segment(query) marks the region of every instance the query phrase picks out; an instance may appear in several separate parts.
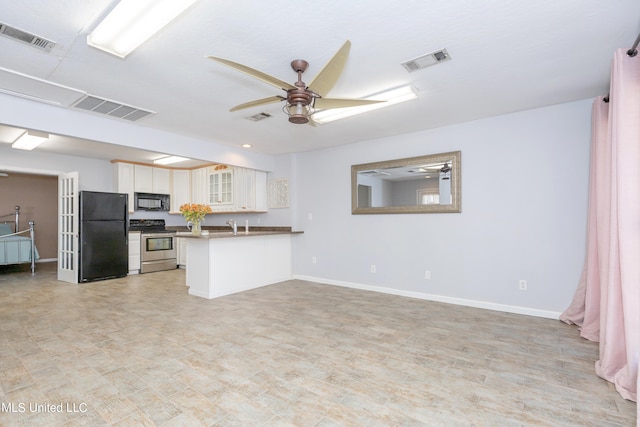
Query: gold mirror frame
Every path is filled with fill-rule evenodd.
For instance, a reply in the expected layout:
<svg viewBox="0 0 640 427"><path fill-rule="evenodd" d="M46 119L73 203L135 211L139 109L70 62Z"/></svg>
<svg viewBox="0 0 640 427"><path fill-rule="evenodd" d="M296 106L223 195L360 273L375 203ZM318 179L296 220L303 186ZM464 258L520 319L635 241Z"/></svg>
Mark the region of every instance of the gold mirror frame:
<svg viewBox="0 0 640 427"><path fill-rule="evenodd" d="M407 158L370 163L355 165L351 165L351 176L352 214L400 214L423 213L461 213L461 151L450 152ZM451 182L450 186L451 192L451 204L447 205L433 204L418 205L416 200L416 205L398 206L364 207L358 207L358 173L361 172L375 170L394 169L404 167L417 166L432 163L448 163L450 164L451 168L450 178Z"/></svg>

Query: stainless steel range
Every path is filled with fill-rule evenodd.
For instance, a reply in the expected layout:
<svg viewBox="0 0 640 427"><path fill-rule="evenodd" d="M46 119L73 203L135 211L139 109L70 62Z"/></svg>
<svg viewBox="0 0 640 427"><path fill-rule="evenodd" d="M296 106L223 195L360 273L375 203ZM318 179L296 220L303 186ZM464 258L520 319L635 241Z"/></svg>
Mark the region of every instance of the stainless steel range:
<svg viewBox="0 0 640 427"><path fill-rule="evenodd" d="M140 273L146 273L165 270L176 269L177 263L175 231L165 230L165 219L130 219L129 224L129 231L141 231L141 266Z"/></svg>

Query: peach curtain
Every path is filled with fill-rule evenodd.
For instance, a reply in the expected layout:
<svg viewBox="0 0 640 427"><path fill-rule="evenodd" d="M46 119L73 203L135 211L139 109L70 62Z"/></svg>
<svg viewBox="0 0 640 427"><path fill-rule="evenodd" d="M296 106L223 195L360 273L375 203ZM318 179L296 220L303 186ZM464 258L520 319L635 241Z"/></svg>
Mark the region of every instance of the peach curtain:
<svg viewBox="0 0 640 427"><path fill-rule="evenodd" d="M561 316L560 320L578 325L583 338L599 342L599 360L594 364L597 375L613 383L620 394L626 399L637 401L639 352L640 348L640 55L631 58L623 48L614 54L609 104L604 103L602 96L594 101L592 116L591 162L586 255L585 264L573 302Z"/></svg>

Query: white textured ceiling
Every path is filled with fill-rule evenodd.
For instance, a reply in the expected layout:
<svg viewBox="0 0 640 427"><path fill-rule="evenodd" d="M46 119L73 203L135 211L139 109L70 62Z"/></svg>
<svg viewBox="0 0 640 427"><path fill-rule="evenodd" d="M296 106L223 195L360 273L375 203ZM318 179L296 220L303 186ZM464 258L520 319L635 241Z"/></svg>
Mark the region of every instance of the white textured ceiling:
<svg viewBox="0 0 640 427"><path fill-rule="evenodd" d="M533 2L514 0L403 0L392 2L385 0L352 1L336 0L297 1L271 0L199 1L175 21L123 60L86 45L86 36L116 1L110 0L4 0L0 2L0 21L55 41L57 45L49 54L0 36L1 67L158 113L136 124L235 146L250 142L256 151L273 154L303 151L429 129L515 111L590 98L607 93L611 58L617 48L629 48L640 30L640 3L636 0L541 0ZM308 83L347 39L353 45L343 74L329 96L343 98L357 98L405 84L414 84L420 99L317 127L290 124L278 104L230 113L229 108L240 103L283 93L272 87L204 57L208 55L226 58L255 68L291 83L297 79L288 63L298 57L311 63L303 78ZM410 74L399 64L411 58L446 47L452 60ZM274 116L259 122L248 121L245 117L264 111Z"/></svg>

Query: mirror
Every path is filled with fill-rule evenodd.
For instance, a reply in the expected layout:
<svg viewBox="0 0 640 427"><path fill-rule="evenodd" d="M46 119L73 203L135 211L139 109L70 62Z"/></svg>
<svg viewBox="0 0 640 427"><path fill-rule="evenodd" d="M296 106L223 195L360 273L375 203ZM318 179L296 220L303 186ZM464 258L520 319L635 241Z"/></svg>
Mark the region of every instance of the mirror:
<svg viewBox="0 0 640 427"><path fill-rule="evenodd" d="M450 213L461 212L461 151L452 152L356 165L351 166L352 214L432 213Z"/></svg>

